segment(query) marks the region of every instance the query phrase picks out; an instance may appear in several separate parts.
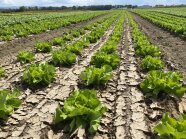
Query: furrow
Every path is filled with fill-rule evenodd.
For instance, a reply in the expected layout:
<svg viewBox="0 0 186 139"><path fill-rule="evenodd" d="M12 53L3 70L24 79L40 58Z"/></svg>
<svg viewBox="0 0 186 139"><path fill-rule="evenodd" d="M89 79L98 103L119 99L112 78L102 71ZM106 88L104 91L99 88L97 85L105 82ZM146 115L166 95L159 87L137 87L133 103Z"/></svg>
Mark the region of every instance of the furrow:
<svg viewBox="0 0 186 139"><path fill-rule="evenodd" d="M116 126L116 138L119 139L125 138L128 139L144 139L148 137L145 134L145 132L148 132L148 127L146 122L145 111L146 107L145 106L143 94L138 90L138 85L140 82L140 77L137 71L137 62L135 56L133 45L131 37L131 29L128 22L128 19L127 19L123 41L123 48L121 56L122 60L120 67L120 76L118 82L118 89L117 91L119 96L118 96L116 108L116 115L119 115L118 119L115 120L115 122L122 123L122 121L126 121L122 125Z"/></svg>

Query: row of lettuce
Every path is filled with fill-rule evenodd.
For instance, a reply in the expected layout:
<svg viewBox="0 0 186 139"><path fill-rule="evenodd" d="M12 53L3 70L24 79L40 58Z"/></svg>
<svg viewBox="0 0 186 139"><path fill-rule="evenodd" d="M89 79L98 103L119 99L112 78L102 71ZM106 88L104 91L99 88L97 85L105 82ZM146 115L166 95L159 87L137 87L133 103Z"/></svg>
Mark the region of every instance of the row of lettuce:
<svg viewBox="0 0 186 139"><path fill-rule="evenodd" d="M182 17L186 17L186 8L184 7L174 7L176 8L171 7L169 8L159 8L145 9L143 10L154 11L155 11L168 14L177 16Z"/></svg>
<svg viewBox="0 0 186 139"><path fill-rule="evenodd" d="M161 59L161 53L159 48L150 43L150 42L146 36L140 30L130 14L128 14L129 19L132 27L133 28L132 35L133 40L135 43L134 47L136 55L137 55L142 58L141 59L140 67L142 71L147 72L148 72L148 74L140 85L140 89L148 96L152 97L155 99L164 97L168 95L173 95L179 98L181 98L184 94L186 90L182 85L181 80L182 80L182 76L181 74L177 72L167 71L164 70L165 66L164 62ZM171 139L178 139L185 138L186 136L186 115L182 113L179 120L174 119L169 116L169 113L165 113L162 118L161 122L154 128L154 131L159 134L159 135L162 139L166 138Z"/></svg>
<svg viewBox="0 0 186 139"><path fill-rule="evenodd" d="M71 11L67 12L40 12L24 13L14 13L4 14L0 14L0 28L4 27L6 24L6 26L16 24L23 23L34 22L50 19L60 18L73 15L82 14L85 12L83 11L79 11L73 12L75 11ZM86 12L91 12L92 14L92 11L88 11Z"/></svg>
<svg viewBox="0 0 186 139"><path fill-rule="evenodd" d="M134 10L134 12L138 14L142 17L149 20L150 21L155 24L174 33L182 36L186 37L186 25L185 27L186 22L186 18L182 17L174 16L175 15L170 15L165 13L161 13L156 11L140 10Z"/></svg>
<svg viewBox="0 0 186 139"><path fill-rule="evenodd" d="M26 37L30 35L33 35L48 31L49 30L53 30L62 27L70 26L71 24L75 24L83 21L87 21L103 14L105 14L105 12L86 12L88 13L82 12L78 12L75 14L65 14L64 12L64 16L56 16L54 12L54 16L49 16L48 19L45 15L45 18L41 20L38 20L30 18L30 20L22 21L21 18L19 22L14 22L14 20L13 19L12 24L7 24L2 26L0 30L0 41L9 41L14 39L15 38Z"/></svg>
<svg viewBox="0 0 186 139"><path fill-rule="evenodd" d="M117 47L120 40L122 36L123 29L124 17L123 13L116 12L104 18L97 21L97 23L94 23L85 27L84 30L90 29L91 33L86 35L79 40L70 45L65 45L65 41L70 41L73 39L64 39L67 38L71 38L75 34L81 33L79 35L85 34L85 31L76 31L76 33L67 34L61 38L54 38L53 44L61 46L61 50L53 51L52 54L52 59L50 62L51 64L46 63L40 64L34 64L27 67L21 79L22 83L28 85L28 87L33 88L43 86L47 86L54 81L56 71L55 66L71 66L75 63L77 56L81 54L83 50L83 48L88 47L93 43L95 43L103 36L105 31L108 30L111 25L116 22L116 19L118 19L117 24L109 39L105 45L95 54L92 57L90 65L87 69L80 74L80 83L84 88L84 89L77 91L72 92L71 96L65 100L63 108L57 108L56 113L54 117L54 123L57 124L63 121L71 121L70 126L70 131L74 131L75 129L80 127L88 129L90 133L94 132L98 129L100 122L102 116L106 109L99 100L97 96L97 91L93 89L96 87L96 86L105 85L112 76L112 70L116 69L119 64L120 60L117 51ZM0 109L0 119L7 119L10 114L14 111L14 109L20 106L22 101L17 98L21 95L18 90L0 90L0 98L2 107ZM19 53L17 58L24 64L30 62L35 59L33 53L27 52L20 52L24 54L23 55ZM36 52L50 52L52 48L50 43L46 42L36 43ZM87 87L91 90L86 89Z"/></svg>

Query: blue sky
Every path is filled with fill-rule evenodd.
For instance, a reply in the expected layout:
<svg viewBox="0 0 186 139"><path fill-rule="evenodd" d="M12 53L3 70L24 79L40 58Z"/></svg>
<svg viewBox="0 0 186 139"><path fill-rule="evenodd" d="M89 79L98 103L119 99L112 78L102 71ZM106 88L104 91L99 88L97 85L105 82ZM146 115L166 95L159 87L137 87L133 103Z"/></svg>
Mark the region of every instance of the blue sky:
<svg viewBox="0 0 186 139"><path fill-rule="evenodd" d="M147 5L145 4L151 5L162 4L166 5L177 4L186 4L186 0L0 0L0 7L15 6L59 6L66 5L64 6L81 5L93 5L110 4L119 4L123 5L126 4L143 5Z"/></svg>

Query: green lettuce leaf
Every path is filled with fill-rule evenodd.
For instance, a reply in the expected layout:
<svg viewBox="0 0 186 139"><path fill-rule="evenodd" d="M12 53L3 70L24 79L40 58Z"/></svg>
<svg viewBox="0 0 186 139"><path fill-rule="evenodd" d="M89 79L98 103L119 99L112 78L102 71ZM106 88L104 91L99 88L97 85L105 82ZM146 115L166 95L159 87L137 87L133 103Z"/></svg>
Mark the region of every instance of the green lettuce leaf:
<svg viewBox="0 0 186 139"><path fill-rule="evenodd" d="M171 72L157 71L151 71L148 73L148 77L140 84L140 88L146 93L148 93L157 98L159 94L160 93L164 92L162 93L172 94L180 98L181 97L183 96L186 90L182 85L180 82L180 81L182 78L182 76L178 73L170 71Z"/></svg>
<svg viewBox="0 0 186 139"><path fill-rule="evenodd" d="M103 85L107 83L109 79L110 80L112 76L112 67L111 67L107 65L102 66L104 67L98 68L97 68L93 66L91 66L81 73L80 78L83 82L84 84L88 86L97 85Z"/></svg>
<svg viewBox="0 0 186 139"><path fill-rule="evenodd" d="M186 139L186 119L182 118L185 117L185 114L181 114L183 115L179 117L181 118L178 120L175 119L170 117L169 114L170 113L165 113L162 118L161 122L154 128L154 131L159 134L160 138L165 139L165 138L170 139Z"/></svg>
<svg viewBox="0 0 186 139"><path fill-rule="evenodd" d="M91 60L91 64L94 65L96 66L94 67L100 68L104 65L108 65L112 67L114 69L116 69L119 64L120 60L119 56L116 54L107 54L103 52L99 52L97 53L93 56L92 56Z"/></svg>
<svg viewBox="0 0 186 139"><path fill-rule="evenodd" d="M54 51L52 55L52 61L54 64L55 65L71 66L72 65L76 62L77 56L73 53L69 51L62 51L58 50L60 51Z"/></svg>
<svg viewBox="0 0 186 139"><path fill-rule="evenodd" d="M4 69L0 67L0 78L4 77L5 75L5 70Z"/></svg>
<svg viewBox="0 0 186 139"><path fill-rule="evenodd" d="M8 115L9 115L13 112L15 108L17 108L21 105L22 101L18 99L18 98L20 94L21 93L17 90L12 91L12 92L9 90L8 90L4 89L6 90L1 90L0 93L0 118L5 119L6 119Z"/></svg>
<svg viewBox="0 0 186 139"><path fill-rule="evenodd" d="M97 99L97 94L95 90L79 90L79 91L72 92L74 93L64 102L64 105L63 109L57 108L56 111L54 119L54 121L56 124L68 119L69 120L71 120L70 127L70 131L72 131L78 128L88 128L90 133L95 133L98 128L100 124L100 120L103 114L106 110L106 108L102 106L102 105L98 98Z"/></svg>
<svg viewBox="0 0 186 139"><path fill-rule="evenodd" d="M22 80L27 83L31 86L33 87L34 86L43 85L47 85L51 83L54 78L55 74L55 67L53 67L53 66L46 63L42 64L38 64L32 65L26 69L26 70L23 75Z"/></svg>
<svg viewBox="0 0 186 139"><path fill-rule="evenodd" d="M35 60L35 55L32 53L28 51L20 51L17 56L18 60L23 64L28 63L34 60Z"/></svg>

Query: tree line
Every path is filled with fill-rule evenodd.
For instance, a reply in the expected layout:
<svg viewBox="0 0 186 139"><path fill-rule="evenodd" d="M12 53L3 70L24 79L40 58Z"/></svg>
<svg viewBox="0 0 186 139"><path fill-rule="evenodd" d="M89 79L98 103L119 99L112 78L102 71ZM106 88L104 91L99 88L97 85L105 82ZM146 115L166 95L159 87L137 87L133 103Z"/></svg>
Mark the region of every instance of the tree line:
<svg viewBox="0 0 186 139"><path fill-rule="evenodd" d="M51 6L45 7L32 6L30 7L22 6L17 8L1 9L0 10L2 12L7 13L14 12L18 12L35 11L51 11L68 10L104 10L119 9L124 8L131 9L136 8L140 8L143 6L132 5L94 5L90 6L78 6L66 7L68 6L55 7ZM155 5L154 7L164 8L168 7L166 8L173 7L186 7L186 5L182 4L183 5L171 5L167 6L163 5ZM151 7L153 6L148 6Z"/></svg>
<svg viewBox="0 0 186 139"><path fill-rule="evenodd" d="M3 12L7 13L10 12L18 12L33 11L50 11L65 10L108 10L122 8L135 8L138 6L128 5L94 5L90 6L79 6L65 7L67 6L55 7L51 6L47 7L37 7L39 6L30 7L22 6L18 8L14 8L13 10L13 8L5 9L0 9L2 13Z"/></svg>

